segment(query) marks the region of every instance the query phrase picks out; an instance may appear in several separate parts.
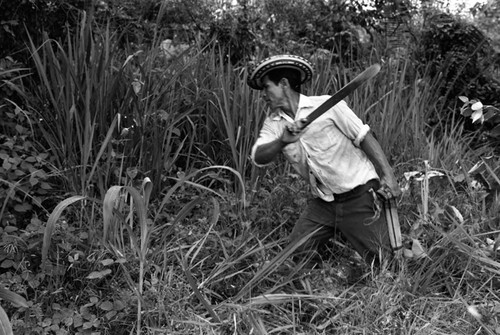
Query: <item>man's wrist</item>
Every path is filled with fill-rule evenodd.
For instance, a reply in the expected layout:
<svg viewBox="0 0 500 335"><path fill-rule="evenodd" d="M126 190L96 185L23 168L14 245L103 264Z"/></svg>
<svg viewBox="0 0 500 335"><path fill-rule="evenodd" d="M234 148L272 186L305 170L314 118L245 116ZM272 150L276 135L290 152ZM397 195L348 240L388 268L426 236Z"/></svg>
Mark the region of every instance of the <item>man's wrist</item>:
<svg viewBox="0 0 500 335"><path fill-rule="evenodd" d="M279 140L278 141L280 148L284 148L288 143L286 143L281 137L277 139Z"/></svg>

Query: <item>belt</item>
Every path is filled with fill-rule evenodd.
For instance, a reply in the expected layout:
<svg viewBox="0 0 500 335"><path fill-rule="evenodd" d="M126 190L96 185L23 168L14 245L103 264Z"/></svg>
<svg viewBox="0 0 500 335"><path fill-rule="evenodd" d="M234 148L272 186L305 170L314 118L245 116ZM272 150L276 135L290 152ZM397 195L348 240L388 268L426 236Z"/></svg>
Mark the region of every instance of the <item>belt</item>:
<svg viewBox="0 0 500 335"><path fill-rule="evenodd" d="M375 190L379 189L380 183L377 179L371 179L373 180L369 180L366 184L360 185L351 190L350 191L338 194L333 194L334 198L334 201L339 202L347 201L348 200L356 197L366 192L371 188Z"/></svg>

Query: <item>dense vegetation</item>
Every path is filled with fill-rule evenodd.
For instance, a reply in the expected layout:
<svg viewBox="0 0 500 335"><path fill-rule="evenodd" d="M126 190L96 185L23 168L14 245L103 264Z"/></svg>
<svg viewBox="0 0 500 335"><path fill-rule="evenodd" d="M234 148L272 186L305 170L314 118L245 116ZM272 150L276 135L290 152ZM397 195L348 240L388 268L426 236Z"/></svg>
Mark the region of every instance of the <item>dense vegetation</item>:
<svg viewBox="0 0 500 335"><path fill-rule="evenodd" d="M499 261L500 203L496 194L500 188L498 156L500 135L499 39L489 19L497 4L475 6L475 15L482 20L473 24L429 5L429 1L374 1L372 8L361 7L356 1L240 0L235 7L212 1L141 0L0 1L0 128L0 269L0 334L57 334L359 334L500 334ZM346 99L360 117L369 123L391 161L404 191L398 205L406 245L405 259L389 264L380 272L371 271L341 240L333 242L321 268L309 269L291 259L286 237L309 196L307 189L283 160L261 170L249 162L249 151L265 114L258 93L246 87L247 64L280 52L299 54L313 61L318 75L305 87L307 95L332 93L372 63L382 63L381 73Z"/></svg>

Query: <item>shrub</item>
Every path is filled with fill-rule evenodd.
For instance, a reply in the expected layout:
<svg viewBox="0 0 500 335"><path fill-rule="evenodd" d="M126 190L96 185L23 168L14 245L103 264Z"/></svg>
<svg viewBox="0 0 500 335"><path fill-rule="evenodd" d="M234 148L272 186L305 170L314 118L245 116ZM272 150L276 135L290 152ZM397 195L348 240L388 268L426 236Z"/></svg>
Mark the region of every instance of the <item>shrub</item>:
<svg viewBox="0 0 500 335"><path fill-rule="evenodd" d="M447 84L442 88L441 93L447 100L452 108L456 97L460 95L474 96L487 103L492 104L498 101L498 92L500 92L500 85L492 77L494 66L493 58L497 57L486 36L475 26L443 13L436 13L428 17L421 36L416 57L419 62L432 65L431 78L442 77Z"/></svg>
<svg viewBox="0 0 500 335"><path fill-rule="evenodd" d="M0 169L0 215L3 225L21 228L26 226L33 213L45 214L54 204L55 189L54 184L59 174L58 169L53 166L54 160L48 153L42 151L36 137L35 130L38 125L36 118L30 112L20 109L17 105L11 112L4 105L4 117L2 121L3 132L0 136L0 158L2 162Z"/></svg>

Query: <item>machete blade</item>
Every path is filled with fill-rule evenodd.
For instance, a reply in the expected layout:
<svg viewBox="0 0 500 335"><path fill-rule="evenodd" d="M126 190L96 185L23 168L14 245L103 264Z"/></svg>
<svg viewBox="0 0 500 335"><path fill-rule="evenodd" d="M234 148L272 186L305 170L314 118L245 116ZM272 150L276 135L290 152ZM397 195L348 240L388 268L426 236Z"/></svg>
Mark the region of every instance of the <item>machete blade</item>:
<svg viewBox="0 0 500 335"><path fill-rule="evenodd" d="M356 89L362 84L368 80L374 77L379 72L381 68L379 64L374 64L365 70L357 76L333 95L316 109L308 115L308 116L303 122L303 128L307 127L313 121L346 97Z"/></svg>

